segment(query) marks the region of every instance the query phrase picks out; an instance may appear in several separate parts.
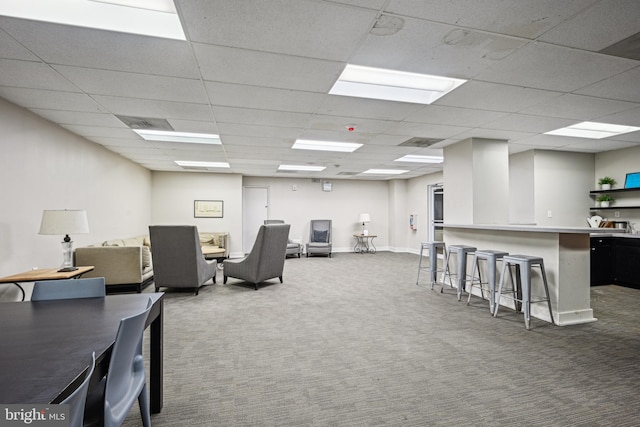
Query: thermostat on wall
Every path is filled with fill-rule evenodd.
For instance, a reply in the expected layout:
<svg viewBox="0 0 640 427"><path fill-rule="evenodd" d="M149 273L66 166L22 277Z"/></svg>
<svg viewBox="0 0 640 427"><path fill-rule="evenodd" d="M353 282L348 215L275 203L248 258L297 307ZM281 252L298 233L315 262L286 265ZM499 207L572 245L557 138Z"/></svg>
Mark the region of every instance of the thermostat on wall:
<svg viewBox="0 0 640 427"><path fill-rule="evenodd" d="M323 181L322 186L323 191L328 192L332 190L332 185L331 181Z"/></svg>

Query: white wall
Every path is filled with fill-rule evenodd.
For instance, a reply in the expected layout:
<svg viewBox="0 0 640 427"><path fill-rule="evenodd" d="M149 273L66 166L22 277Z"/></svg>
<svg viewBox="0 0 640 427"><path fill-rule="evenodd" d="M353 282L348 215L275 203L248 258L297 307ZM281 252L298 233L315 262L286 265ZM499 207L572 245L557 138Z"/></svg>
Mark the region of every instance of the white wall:
<svg viewBox="0 0 640 427"><path fill-rule="evenodd" d="M420 243L428 240L428 233L427 228L430 221L428 206L428 185L443 183L443 172L435 173L411 179L407 181L406 192L406 203L404 217L398 224L396 231L397 237L397 243L396 250L400 252L420 253ZM409 229L409 214L418 214L418 219L417 228L414 232ZM444 186L444 195L445 201L449 196L448 187Z"/></svg>
<svg viewBox="0 0 640 427"><path fill-rule="evenodd" d="M509 156L509 223L514 224L535 224L535 207L534 180L534 149Z"/></svg>
<svg viewBox="0 0 640 427"><path fill-rule="evenodd" d="M589 195L594 178L594 155L589 153L562 152L558 151L534 150L535 223L540 226L588 226L586 218L589 214L589 207L593 203ZM547 215L551 211L551 218Z"/></svg>
<svg viewBox="0 0 640 427"><path fill-rule="evenodd" d="M62 263L61 236L38 235L42 212L46 209L86 209L91 233L84 235L72 235L75 247L96 243L110 238L134 236L145 233L150 217L151 175L149 171L111 152L0 98L0 128L3 132L0 147L0 201L0 275L4 276L28 270L34 267L47 268L57 267Z"/></svg>
<svg viewBox="0 0 640 427"><path fill-rule="evenodd" d="M196 225L199 231L228 232L230 243L230 257L238 257L242 255L242 176L235 174L218 174L195 172L162 172L154 171L152 175L151 208L151 224L158 225ZM194 218L194 204L194 200L223 200L223 218Z"/></svg>
<svg viewBox="0 0 640 427"><path fill-rule="evenodd" d="M290 236L294 238L301 237L306 244L309 238L310 219L331 219L333 248L334 252L352 251L354 244L353 234L361 231L362 225L357 221L360 213L370 213L371 221L366 227L370 233L378 236L373 242L380 251L388 249L390 236L389 225L389 185L387 181L345 180L332 180L332 191L328 192L322 191L322 182L314 182L310 179L293 178L244 177L243 186L269 187L269 219L282 219L291 225ZM294 184L297 191L292 190Z"/></svg>

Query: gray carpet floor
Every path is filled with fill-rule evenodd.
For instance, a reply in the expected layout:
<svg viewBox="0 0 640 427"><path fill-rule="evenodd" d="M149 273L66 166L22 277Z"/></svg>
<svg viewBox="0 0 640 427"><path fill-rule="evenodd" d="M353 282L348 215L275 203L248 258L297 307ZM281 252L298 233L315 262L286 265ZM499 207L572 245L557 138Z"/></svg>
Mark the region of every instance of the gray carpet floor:
<svg viewBox="0 0 640 427"><path fill-rule="evenodd" d="M331 258L319 257L286 259L283 285L276 279L254 291L252 286L231 278L226 286L218 272L218 284L204 287L198 296L185 292L170 291L166 293L164 333L164 409L152 418L153 426L577 426L640 426L640 291L612 285L590 288L597 323L560 327L532 318L532 331L525 331L522 315L503 308L496 319L490 316L487 302L473 296L471 306L457 301L454 290L436 291L416 284L418 255L380 252L374 255L336 254ZM124 426L141 426L137 407L132 410Z"/></svg>

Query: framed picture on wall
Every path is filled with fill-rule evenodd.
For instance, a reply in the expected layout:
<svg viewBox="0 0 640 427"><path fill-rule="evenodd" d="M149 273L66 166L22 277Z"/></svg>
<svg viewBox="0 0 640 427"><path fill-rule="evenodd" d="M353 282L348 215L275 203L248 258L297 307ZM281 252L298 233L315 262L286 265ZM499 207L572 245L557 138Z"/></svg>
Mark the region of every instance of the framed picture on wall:
<svg viewBox="0 0 640 427"><path fill-rule="evenodd" d="M223 218L223 200L194 200L194 218Z"/></svg>

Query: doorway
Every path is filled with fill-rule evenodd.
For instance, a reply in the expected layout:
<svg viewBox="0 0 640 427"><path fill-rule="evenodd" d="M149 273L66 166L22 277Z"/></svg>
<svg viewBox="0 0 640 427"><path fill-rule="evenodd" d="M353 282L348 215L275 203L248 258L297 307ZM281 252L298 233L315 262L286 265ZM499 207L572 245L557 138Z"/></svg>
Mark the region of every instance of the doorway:
<svg viewBox="0 0 640 427"><path fill-rule="evenodd" d="M444 221L444 188L442 183L428 186L429 208L428 241L443 241L443 227L442 225Z"/></svg>
<svg viewBox="0 0 640 427"><path fill-rule="evenodd" d="M258 233L259 227L264 224L264 220L268 218L268 187L243 187L243 253L248 254L252 248Z"/></svg>

